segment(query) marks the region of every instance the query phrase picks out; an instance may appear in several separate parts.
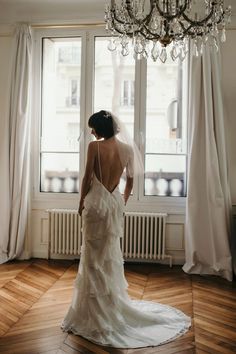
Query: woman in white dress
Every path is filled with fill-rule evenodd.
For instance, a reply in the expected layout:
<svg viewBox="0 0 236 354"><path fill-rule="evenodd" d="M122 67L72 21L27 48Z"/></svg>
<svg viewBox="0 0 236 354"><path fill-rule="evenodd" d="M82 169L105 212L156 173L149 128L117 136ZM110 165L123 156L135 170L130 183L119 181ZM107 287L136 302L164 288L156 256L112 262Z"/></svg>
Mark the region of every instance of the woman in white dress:
<svg viewBox="0 0 236 354"><path fill-rule="evenodd" d="M88 124L97 140L90 143L88 148L86 169L82 183L79 212L83 219L83 242L79 270L75 282L75 286L71 305L62 323L62 329L84 337L91 341L101 345L119 348L135 348L149 346L156 346L173 340L187 331L191 323L190 318L180 311L172 307L152 302L131 300L127 293L127 284L124 274L122 253L120 247L120 238L123 234L123 218L124 206L127 202L132 191L133 183L134 152L132 147L120 141L116 136L119 131L116 118L110 113L106 111L100 111L90 117ZM120 194L118 187L121 176L126 169L126 182L124 196Z"/></svg>

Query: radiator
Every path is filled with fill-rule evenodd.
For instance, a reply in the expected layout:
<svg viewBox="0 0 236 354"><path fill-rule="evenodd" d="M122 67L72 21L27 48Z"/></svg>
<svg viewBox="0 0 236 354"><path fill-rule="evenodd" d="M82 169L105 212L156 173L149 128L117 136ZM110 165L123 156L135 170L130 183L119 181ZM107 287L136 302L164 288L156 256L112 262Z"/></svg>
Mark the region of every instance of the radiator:
<svg viewBox="0 0 236 354"><path fill-rule="evenodd" d="M170 266L172 265L172 257L165 254L165 230L167 214L161 213L150 213L126 212L124 220L124 236L121 240L121 247L123 255L125 259L150 260L164 260L165 258L169 258Z"/></svg>
<svg viewBox="0 0 236 354"><path fill-rule="evenodd" d="M165 254L165 230L167 214L163 213L152 213L126 212L124 219L124 236L121 240L121 247L124 259L132 261L153 261L164 260L165 258L169 258L170 267L172 264L172 256ZM76 256L80 255L82 240L81 219L77 211L78 210L58 209L49 209L49 229L48 252L48 258L50 258L51 254L76 255Z"/></svg>
<svg viewBox="0 0 236 354"><path fill-rule="evenodd" d="M52 253L56 254L71 255L79 255L80 253L82 242L81 219L79 215L77 210L65 209L52 209L48 210L49 216L48 245L48 257L49 259Z"/></svg>

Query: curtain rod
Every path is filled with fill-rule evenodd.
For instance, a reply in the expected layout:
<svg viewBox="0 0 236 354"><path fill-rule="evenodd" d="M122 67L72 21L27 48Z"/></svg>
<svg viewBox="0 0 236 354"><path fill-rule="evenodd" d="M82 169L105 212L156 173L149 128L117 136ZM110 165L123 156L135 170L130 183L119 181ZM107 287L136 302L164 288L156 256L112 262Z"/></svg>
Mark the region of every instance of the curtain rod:
<svg viewBox="0 0 236 354"><path fill-rule="evenodd" d="M34 28L79 28L96 27L104 27L105 25L105 23L103 22L97 22L93 23L84 23L78 24L73 23L61 24L31 24L31 27Z"/></svg>
<svg viewBox="0 0 236 354"><path fill-rule="evenodd" d="M79 28L77 29L84 28L97 27L101 27L101 28L105 26L105 23L103 22L95 22L93 23L80 23L82 24L74 23L56 24L30 24L30 26L34 29L48 29L67 28ZM2 33L0 31L0 38L3 37L11 37L13 34L13 30L12 32Z"/></svg>

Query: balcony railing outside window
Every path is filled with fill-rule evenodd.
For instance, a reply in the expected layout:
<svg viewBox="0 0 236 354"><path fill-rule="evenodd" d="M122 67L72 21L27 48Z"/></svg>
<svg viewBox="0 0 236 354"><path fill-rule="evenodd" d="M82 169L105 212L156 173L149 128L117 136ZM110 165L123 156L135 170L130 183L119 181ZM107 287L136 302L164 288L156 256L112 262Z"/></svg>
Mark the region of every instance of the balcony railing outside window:
<svg viewBox="0 0 236 354"><path fill-rule="evenodd" d="M185 177L183 173L162 173L162 174L154 172L146 172L145 175L145 195L154 196L173 196L178 197L185 196ZM45 174L44 179L44 192L73 193L79 193L79 175L77 171L66 171L60 172L47 170ZM125 180L125 176L122 177L121 183L120 190L123 191Z"/></svg>

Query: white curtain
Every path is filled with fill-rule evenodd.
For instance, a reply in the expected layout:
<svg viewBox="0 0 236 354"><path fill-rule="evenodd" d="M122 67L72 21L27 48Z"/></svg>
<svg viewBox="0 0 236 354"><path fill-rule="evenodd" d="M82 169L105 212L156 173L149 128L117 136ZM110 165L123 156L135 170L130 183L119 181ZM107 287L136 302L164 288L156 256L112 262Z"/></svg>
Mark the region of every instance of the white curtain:
<svg viewBox="0 0 236 354"><path fill-rule="evenodd" d="M213 50L207 45L203 52L202 56L197 57L193 56L193 45L191 42L190 57L190 78L189 101L189 137L188 192L186 208L186 262L183 268L186 273L218 275L232 281L232 261L230 249L230 232L231 204L228 178L226 148L224 126L224 114L221 87L220 54Z"/></svg>
<svg viewBox="0 0 236 354"><path fill-rule="evenodd" d="M29 26L25 24L20 24L16 29L13 42L13 53L11 82L10 93L8 122L4 123L5 131L4 133L5 137L4 143L8 145L8 149L4 149L5 156L1 156L5 167L3 184L0 188L5 190L4 198L0 200L0 208L2 215L1 219L0 240L0 264L9 260L20 256L23 250L27 219L27 208L29 180L29 135L30 119L29 115L30 95L31 67L31 55L32 40Z"/></svg>

